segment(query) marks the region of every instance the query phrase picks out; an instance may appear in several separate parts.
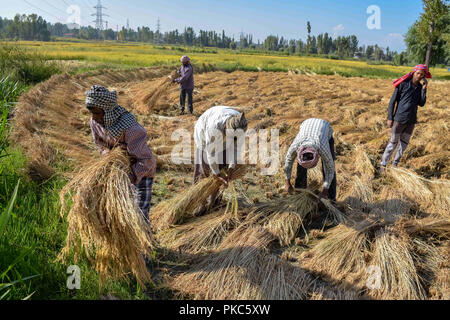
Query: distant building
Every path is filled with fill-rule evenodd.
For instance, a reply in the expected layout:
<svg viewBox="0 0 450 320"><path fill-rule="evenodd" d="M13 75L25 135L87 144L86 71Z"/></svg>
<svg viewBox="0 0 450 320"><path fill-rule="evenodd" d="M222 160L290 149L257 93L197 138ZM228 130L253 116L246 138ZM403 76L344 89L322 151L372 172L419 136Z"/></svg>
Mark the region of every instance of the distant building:
<svg viewBox="0 0 450 320"><path fill-rule="evenodd" d="M355 52L354 57L352 58L356 59L360 59L365 55L361 52Z"/></svg>
<svg viewBox="0 0 450 320"><path fill-rule="evenodd" d="M73 33L67 33L62 36L64 37L75 37L75 34Z"/></svg>

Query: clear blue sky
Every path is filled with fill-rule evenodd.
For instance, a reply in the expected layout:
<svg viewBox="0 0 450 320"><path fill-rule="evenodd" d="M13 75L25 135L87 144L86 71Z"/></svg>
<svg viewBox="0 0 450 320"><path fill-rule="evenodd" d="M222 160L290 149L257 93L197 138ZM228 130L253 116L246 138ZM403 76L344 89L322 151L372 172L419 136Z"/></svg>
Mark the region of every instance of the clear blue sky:
<svg viewBox="0 0 450 320"><path fill-rule="evenodd" d="M185 26L192 26L197 33L199 29L220 31L224 29L228 35L238 37L240 32L251 33L255 42L259 39L263 40L267 35L272 34L293 38L306 38L306 20L311 22L313 34L327 32L331 35L345 35L356 34L361 44L373 44L377 43L383 47L389 46L393 50L405 50L403 36L422 11L422 0L294 0L190 0L103 0L102 4L108 8L104 11L111 16L106 18L112 28L125 26L129 17L132 29L144 25L155 30L157 18L160 18L162 31L177 29L183 30ZM92 8L99 0L0 0L0 16L11 18L17 13L37 13L50 22L66 22L69 15L65 10L73 3L81 8L81 21L83 25L91 24L95 17L90 16L96 11ZM368 30L366 23L369 16L366 12L369 5L377 5L381 11L381 29Z"/></svg>

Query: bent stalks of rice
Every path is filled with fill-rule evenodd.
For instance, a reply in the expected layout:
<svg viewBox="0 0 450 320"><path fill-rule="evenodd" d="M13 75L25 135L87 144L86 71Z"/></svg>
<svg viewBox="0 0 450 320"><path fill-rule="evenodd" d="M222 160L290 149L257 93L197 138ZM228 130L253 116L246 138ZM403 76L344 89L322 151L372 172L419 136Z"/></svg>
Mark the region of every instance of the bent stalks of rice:
<svg viewBox="0 0 450 320"><path fill-rule="evenodd" d="M369 239L367 233L368 224L357 228L353 228L343 225L339 225L327 232L326 238L320 241L311 250L304 254L305 259L302 263L303 267L314 272L325 275L326 278L339 281L343 280L350 281L350 279L361 278L366 270L365 253L369 248Z"/></svg>
<svg viewBox="0 0 450 320"><path fill-rule="evenodd" d="M215 194L222 187L222 183L215 177L211 176L201 180L196 184L177 196L170 200L162 202L152 210L151 217L152 226L158 231L167 230L170 226L181 223L188 217L193 217L195 212L206 203L210 195ZM245 175L247 169L243 166L238 166L229 173L231 180L237 179Z"/></svg>
<svg viewBox="0 0 450 320"><path fill-rule="evenodd" d="M306 193L300 193L287 198L257 205L250 213L247 217L246 222L255 225L255 224L263 226L265 228L275 236L276 236L282 246L286 246L292 243L303 224L303 219L309 214L315 213L317 210L317 203Z"/></svg>
<svg viewBox="0 0 450 320"><path fill-rule="evenodd" d="M152 256L152 244L150 236L150 227L137 204L137 195L133 188L128 175L130 168L130 159L121 148L117 148L107 155L86 165L67 184L60 193L60 200L62 204L61 212L63 216L68 206L66 199L67 194L73 204L67 216L68 224L68 232L65 246L58 257L59 260L67 260L73 248L75 261L79 259L83 253L91 260L100 276L101 283L110 278L126 278L126 274L131 271L143 288L151 279L142 255Z"/></svg>
<svg viewBox="0 0 450 320"><path fill-rule="evenodd" d="M379 267L381 271L381 284L379 289L372 290L370 294L377 298L386 299L396 299L413 300L426 298L426 293L423 287L414 262L414 258L410 251L412 251L410 239L397 236L388 230L377 230L374 246L374 257L371 263L375 266Z"/></svg>
<svg viewBox="0 0 450 320"><path fill-rule="evenodd" d="M270 233L259 226L250 227L246 226L237 229L227 237L221 245L214 252L203 257L199 263L190 271L176 277L171 285L184 294L191 294L197 299L232 300L258 300L267 299L274 300L305 299L313 280L301 269L290 264L269 253L268 246L274 239Z"/></svg>
<svg viewBox="0 0 450 320"><path fill-rule="evenodd" d="M174 85L171 80L176 78L176 73L172 73L170 79L169 77L161 79L159 82L155 87L156 89L142 97L138 97L142 105L147 106L148 110L144 111L150 111L156 109L157 104L163 94L166 94L170 87L174 86Z"/></svg>
<svg viewBox="0 0 450 320"><path fill-rule="evenodd" d="M232 181L230 184L232 191L232 198L228 204L225 212L221 212L197 218L192 222L160 233L157 236L161 244L173 250L182 251L195 254L217 248L226 236L239 225L242 219L239 214L238 210L237 195Z"/></svg>
<svg viewBox="0 0 450 320"><path fill-rule="evenodd" d="M389 168L388 172L397 182L401 187L404 193L414 201L421 204L429 205L433 200L433 194L427 186L426 183L427 180L407 170L402 169L398 168Z"/></svg>
<svg viewBox="0 0 450 320"><path fill-rule="evenodd" d="M441 218L440 219L432 217L427 217L422 219L414 219L402 220L397 223L399 229L403 231L412 236L423 234L433 234L443 239L450 239L450 220Z"/></svg>

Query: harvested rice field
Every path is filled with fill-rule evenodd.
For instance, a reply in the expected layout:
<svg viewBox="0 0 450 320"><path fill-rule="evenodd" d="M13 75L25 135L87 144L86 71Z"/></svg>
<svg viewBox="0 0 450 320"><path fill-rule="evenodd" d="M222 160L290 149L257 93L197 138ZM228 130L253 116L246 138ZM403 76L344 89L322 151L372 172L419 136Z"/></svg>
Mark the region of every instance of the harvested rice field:
<svg viewBox="0 0 450 320"><path fill-rule="evenodd" d="M135 114L149 133L149 144L158 162L150 214L157 262L150 275L157 287L171 292L175 298L214 299L450 299L449 259L450 247L450 170L449 129L450 82L430 81L426 105L418 113L419 122L399 168L391 168L381 177L376 170L390 133L386 125L386 110L394 88L390 80L276 72L226 72L197 69L194 94L194 115L180 115L177 108L179 88L167 82L167 76L174 70L167 68L146 68L137 70L92 72L85 75L58 75L32 89L21 97L15 114L13 138L28 156L28 174L35 180L45 180L58 173L69 179L75 177L78 169L88 161L100 157L92 140L84 93L96 83L118 91L120 104ZM175 165L171 159L172 148L180 142L171 140L175 129L185 129L192 133L196 120L205 110L216 105L228 105L245 112L250 129L280 129L280 166L275 176L262 176L258 166L248 166L223 194L221 202L200 217L189 210L180 210L176 200L191 194L193 165L187 164ZM338 205L319 209L315 196L323 181L319 167L308 175L310 191L287 195L284 191L284 157L302 121L312 117L326 119L333 127L337 154ZM59 165L62 160L68 169L63 171Z"/></svg>

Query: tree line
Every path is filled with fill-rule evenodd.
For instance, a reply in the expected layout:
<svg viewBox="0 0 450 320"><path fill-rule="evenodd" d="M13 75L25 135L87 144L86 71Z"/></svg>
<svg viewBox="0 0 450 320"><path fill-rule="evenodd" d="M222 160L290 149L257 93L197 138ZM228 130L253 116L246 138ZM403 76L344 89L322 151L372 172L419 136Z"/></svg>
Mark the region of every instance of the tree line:
<svg viewBox="0 0 450 320"><path fill-rule="evenodd" d="M54 37L72 37L85 40L110 40L175 45L224 48L243 51L248 50L277 52L288 55L320 55L339 59L354 58L378 61L387 61L399 65L427 62L430 65L448 65L450 61L450 14L448 0L423 0L424 6L424 11L417 21L411 26L405 37L407 48L405 52L398 53L387 48L383 48L376 44L372 45L361 45L356 35L340 36L334 38L327 33L313 35L311 23L306 22L307 36L305 40L299 39L287 39L282 36L274 35L269 35L262 41L255 42L252 35L241 33L238 38L226 35L225 31L220 32L204 30L197 32L191 27L186 27L183 31L175 30L164 32L153 30L146 26L138 27L137 30L124 28L115 31L110 28L106 30L99 30L90 26L86 27L72 28L65 24L57 23L53 24L47 22L41 17L35 14L27 15L17 15L11 20L0 17L0 36L7 39L49 41Z"/></svg>
<svg viewBox="0 0 450 320"><path fill-rule="evenodd" d="M223 31L219 33L215 31L200 30L197 34L192 27L186 27L182 32L175 30L162 33L158 30L155 31L146 26L138 27L137 30L124 28L117 32L110 28L106 30L99 30L90 26L71 29L68 25L60 23L48 23L41 16L33 15L17 15L11 20L0 18L0 34L3 38L21 40L29 40L48 41L53 37L60 37L69 36L85 40L94 40L99 39L175 45L226 48L236 50L250 50L273 51L291 55L311 54L326 55L334 55L340 58L351 58L356 57L376 60L393 61L393 54L388 48L384 49L376 45L358 46L359 41L355 35L338 37L334 39L327 33L316 35L311 35L311 25L308 21L308 36L306 40L298 39L288 39L274 35L270 35L262 42L255 42L252 35L241 33L237 39L233 36L229 36Z"/></svg>

